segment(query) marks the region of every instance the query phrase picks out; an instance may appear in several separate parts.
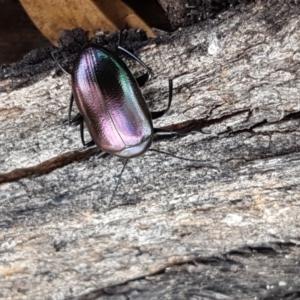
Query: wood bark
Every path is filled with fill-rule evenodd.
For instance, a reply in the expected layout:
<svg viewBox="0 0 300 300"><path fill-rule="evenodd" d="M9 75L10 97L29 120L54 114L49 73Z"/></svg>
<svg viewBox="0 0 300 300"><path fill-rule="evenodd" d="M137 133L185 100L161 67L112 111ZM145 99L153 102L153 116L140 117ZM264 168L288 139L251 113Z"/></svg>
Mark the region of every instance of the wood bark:
<svg viewBox="0 0 300 300"><path fill-rule="evenodd" d="M183 27L197 23L201 20L205 20L214 17L218 14L226 11L226 15L232 8L238 9L246 3L249 2L254 2L251 0L189 0L174 0L170 1L166 0L158 0L158 2L162 8L173 29L176 29L180 27Z"/></svg>
<svg viewBox="0 0 300 300"><path fill-rule="evenodd" d="M57 75L55 71L36 76L40 81L16 90L17 82L11 69L0 83L0 135L1 139L0 212L0 297L10 299L300 299L299 239L300 187L300 167L299 140L300 104L299 100L300 82L300 5L295 1L278 1L272 0L248 5L212 21L190 27L152 41L135 53L155 72L152 80L142 89L151 110L158 110L166 106L168 95L167 78L174 77L174 100L169 115L154 122L155 126L177 130L183 135L169 139L160 139L153 144L152 149L191 159L185 160L152 151L129 162L122 176L121 183L108 210L108 205L123 165L121 160L115 157L93 158L98 149L82 150L78 129L69 126L65 123L70 91L70 77ZM46 62L40 61L38 66L28 66L33 70L42 70ZM138 71L132 62L128 62L134 73Z"/></svg>

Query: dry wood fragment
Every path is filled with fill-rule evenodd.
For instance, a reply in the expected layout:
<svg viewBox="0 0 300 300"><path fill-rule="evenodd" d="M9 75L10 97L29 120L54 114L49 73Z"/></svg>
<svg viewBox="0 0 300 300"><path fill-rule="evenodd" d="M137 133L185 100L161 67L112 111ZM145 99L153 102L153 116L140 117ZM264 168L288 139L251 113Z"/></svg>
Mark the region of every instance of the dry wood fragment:
<svg viewBox="0 0 300 300"><path fill-rule="evenodd" d="M299 4L294 1L277 1L273 0L246 6L228 17L208 22L203 26L196 25L152 42L136 52L154 70L154 78L143 90L152 110L162 108L167 102L167 77L174 77L174 102L170 114L154 123L156 127L170 127L189 134L183 137L157 141L152 148L203 161L199 162L185 161L151 152L130 161L123 175L122 182L110 210L104 213L122 165L121 161L113 157L80 161L74 157L74 162L40 176L27 177L0 185L0 224L1 228L0 295L6 299L188 299L193 297L203 299L298 299L300 294L299 250L300 180L299 128L300 116L299 88L300 34ZM17 169L37 166L53 158L58 159L81 149L78 130L65 124L70 86L67 76L57 77L54 72L26 88L0 94L1 180ZM2 88L7 90L9 78L0 82Z"/></svg>

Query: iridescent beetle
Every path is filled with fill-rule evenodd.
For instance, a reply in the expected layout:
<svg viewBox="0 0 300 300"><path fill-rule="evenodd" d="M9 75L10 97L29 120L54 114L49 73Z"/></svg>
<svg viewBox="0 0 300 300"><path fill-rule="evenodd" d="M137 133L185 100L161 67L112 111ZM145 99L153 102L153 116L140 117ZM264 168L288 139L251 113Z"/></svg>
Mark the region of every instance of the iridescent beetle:
<svg viewBox="0 0 300 300"><path fill-rule="evenodd" d="M69 108L68 119L70 125L80 125L81 139L84 146L89 147L96 144L102 151L99 156L108 153L115 156L127 159L133 158L141 155L147 151L151 145L153 138L157 135L174 135L179 134L177 132L153 128L152 120L156 119L162 116L169 110L172 100L172 92L173 86L172 79L169 79L169 96L168 105L165 110L154 112L150 112L140 89L151 77L150 69L137 57L119 45L117 49L121 51L136 61L145 68L146 73L136 79L122 60L113 52L99 45L92 43L88 43L81 50L74 63L72 73L72 91ZM71 114L74 98L80 113L72 119ZM90 142L86 143L84 137L84 122L92 138ZM193 161L199 161L192 159L184 158L158 150L150 149L154 151L170 155L176 158ZM119 185L120 179L126 164L125 163L112 196L111 201ZM54 59L62 70L67 73L60 65L52 55Z"/></svg>
<svg viewBox="0 0 300 300"><path fill-rule="evenodd" d="M148 81L151 77L150 69L138 58L122 47L118 45L118 49L126 54L138 62L146 69L146 73L136 79L122 60L113 52L105 48L93 43L89 43L84 46L74 62L72 75L72 92L68 114L69 124L80 124L81 138L83 144L86 148L95 144L105 153L127 159L139 156L145 152L151 145L154 136L164 134L169 135L175 133L153 128L152 120L160 117L166 113L170 107L172 99L172 79L169 80L169 100L167 108L165 110L154 112L150 112L140 89L141 86ZM86 143L84 138L83 129L84 122L92 138L91 142ZM71 119L71 114L74 98L80 113L75 118Z"/></svg>
<svg viewBox="0 0 300 300"><path fill-rule="evenodd" d="M72 92L69 105L68 120L70 125L80 125L81 141L86 148L96 144L102 151L99 156L108 153L112 155L127 159L139 156L146 152L149 148L155 135L172 135L176 134L175 132L153 128L152 120L161 117L169 110L172 100L172 90L173 88L172 79L169 79L169 99L167 109L155 112L150 112L140 89L151 77L151 71L140 59L119 45L117 49L121 51L136 61L145 68L146 73L136 79L123 61L113 52L95 43L87 43L81 50L74 63L72 72L71 74L64 70L52 54L53 58L64 72L71 75L72 79ZM84 122L92 138L90 142L86 143L84 137ZM74 99L80 112L72 119L71 114ZM127 162L126 161L120 175L121 176ZM113 194L113 196L118 187L119 180Z"/></svg>

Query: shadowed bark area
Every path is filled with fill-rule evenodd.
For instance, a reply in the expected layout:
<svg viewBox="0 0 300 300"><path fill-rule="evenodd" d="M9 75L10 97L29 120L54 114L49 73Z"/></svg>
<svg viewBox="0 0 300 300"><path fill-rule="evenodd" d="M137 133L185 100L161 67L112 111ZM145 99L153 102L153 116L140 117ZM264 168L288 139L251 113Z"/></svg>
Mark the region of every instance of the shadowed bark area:
<svg viewBox="0 0 300 300"><path fill-rule="evenodd" d="M191 257L181 261L174 261L154 274L119 285L92 292L76 298L76 300L97 299L122 299L122 295L125 299L246 299L299 299L300 295L298 283L294 280L299 277L299 268L295 268L294 264L299 257L299 248L293 243L281 244L283 243L276 243L265 247L245 248L230 252L218 257ZM257 269L257 273L248 271Z"/></svg>
<svg viewBox="0 0 300 300"><path fill-rule="evenodd" d="M131 48L153 70L154 76L142 90L151 110L160 110L166 106L168 95L168 77L174 77L174 99L169 115L154 122L155 127L173 129L185 134L174 138L157 140L151 148L194 160L181 160L175 157L151 151L129 162L122 176L121 183L108 211L107 207L123 165L121 160L114 157L95 159L96 149L82 150L78 129L66 124L70 84L69 77L45 72L38 82L16 90L13 73L0 82L0 135L2 142L0 153L1 168L0 181L0 250L0 296L9 299L192 299L298 299L300 294L299 242L300 188L299 124L300 120L299 90L300 86L300 5L293 1L273 1L244 6L223 18L208 21L147 42L137 39ZM65 67L75 58L74 54L68 58L64 49L56 54ZM132 62L126 60L135 75L142 70ZM41 60L33 68L47 63Z"/></svg>

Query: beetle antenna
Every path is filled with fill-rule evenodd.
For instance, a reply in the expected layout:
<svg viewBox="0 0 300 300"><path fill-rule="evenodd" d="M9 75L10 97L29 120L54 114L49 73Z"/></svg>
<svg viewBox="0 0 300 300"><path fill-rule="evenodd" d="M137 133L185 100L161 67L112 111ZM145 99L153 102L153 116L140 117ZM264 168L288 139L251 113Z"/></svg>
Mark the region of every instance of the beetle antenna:
<svg viewBox="0 0 300 300"><path fill-rule="evenodd" d="M200 166L204 167L208 167L220 171L219 167L213 166L213 165L202 160L193 159L179 156L175 155L171 153L155 149L149 149L149 151L157 152L158 153L168 155L175 158L181 159L187 161L200 162L203 164Z"/></svg>
<svg viewBox="0 0 300 300"><path fill-rule="evenodd" d="M126 166L128 162L128 159L126 159L123 165L123 167L118 177L119 177L118 180L118 181L115 188L113 193L107 205L107 207L105 211L106 213L110 207L112 201L118 188L120 184L122 175Z"/></svg>
<svg viewBox="0 0 300 300"><path fill-rule="evenodd" d="M57 60L54 55L54 52L58 52L56 51L58 50L51 52L51 55L53 59L61 70L62 70L65 74L70 75L72 74L70 73L61 66L61 65Z"/></svg>

